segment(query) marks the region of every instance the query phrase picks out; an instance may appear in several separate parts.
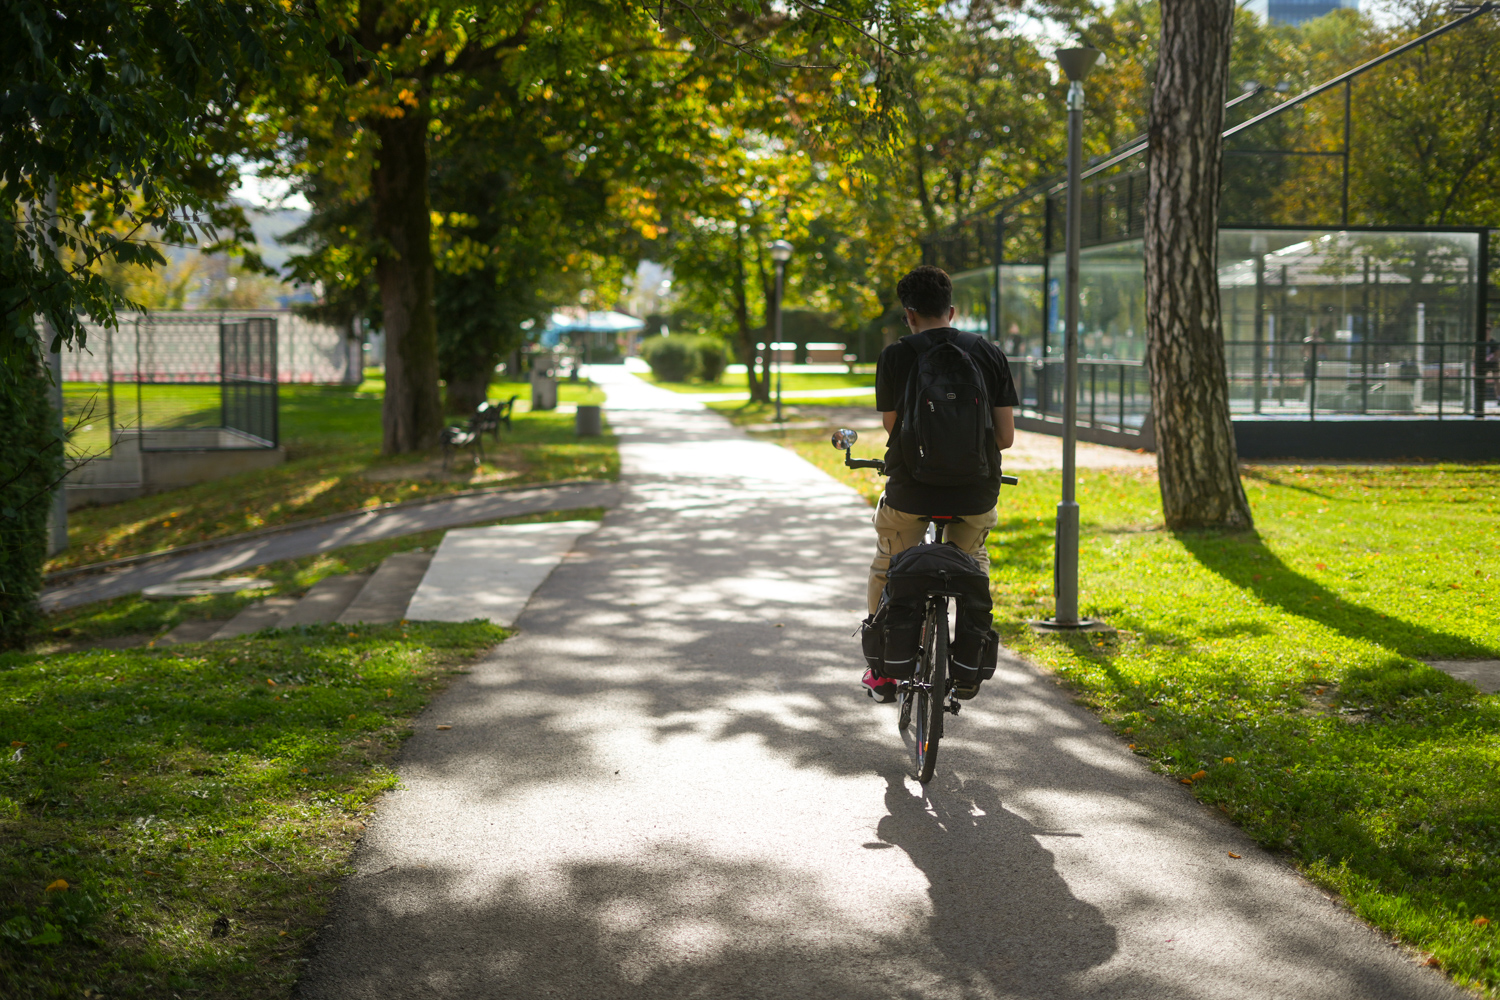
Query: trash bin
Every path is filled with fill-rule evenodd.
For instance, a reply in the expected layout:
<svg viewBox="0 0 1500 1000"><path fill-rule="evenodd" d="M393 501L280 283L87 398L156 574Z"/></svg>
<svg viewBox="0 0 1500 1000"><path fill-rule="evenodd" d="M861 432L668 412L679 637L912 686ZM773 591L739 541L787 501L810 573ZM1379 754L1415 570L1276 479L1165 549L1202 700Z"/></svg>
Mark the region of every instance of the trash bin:
<svg viewBox="0 0 1500 1000"><path fill-rule="evenodd" d="M548 411L555 410L557 406L558 392L556 379L550 376L533 373L530 380L532 389L531 411Z"/></svg>
<svg viewBox="0 0 1500 1000"><path fill-rule="evenodd" d="M601 407L596 405L579 405L576 410L575 427L577 437L583 437L601 436L602 429Z"/></svg>

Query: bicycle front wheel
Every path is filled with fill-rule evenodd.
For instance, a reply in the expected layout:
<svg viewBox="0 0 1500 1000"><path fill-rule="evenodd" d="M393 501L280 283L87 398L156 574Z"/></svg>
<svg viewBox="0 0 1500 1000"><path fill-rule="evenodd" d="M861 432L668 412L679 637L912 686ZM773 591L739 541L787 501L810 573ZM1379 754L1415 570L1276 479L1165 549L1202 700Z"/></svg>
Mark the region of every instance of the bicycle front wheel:
<svg viewBox="0 0 1500 1000"><path fill-rule="evenodd" d="M943 733L944 707L947 686L948 626L946 600L934 600L929 602L925 632L928 641L924 647L915 700L916 728L913 751L917 779L924 784L931 778L935 770L939 742Z"/></svg>

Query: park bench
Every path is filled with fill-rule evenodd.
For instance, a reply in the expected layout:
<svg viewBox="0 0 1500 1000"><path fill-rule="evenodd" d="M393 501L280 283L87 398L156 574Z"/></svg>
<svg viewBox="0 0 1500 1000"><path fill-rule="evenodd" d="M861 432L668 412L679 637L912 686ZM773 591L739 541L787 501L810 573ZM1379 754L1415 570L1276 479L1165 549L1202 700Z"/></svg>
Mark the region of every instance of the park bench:
<svg viewBox="0 0 1500 1000"><path fill-rule="evenodd" d="M489 432L494 440L498 441L499 428L503 424L507 430L511 429L511 422L514 405L519 396L513 394L508 401L496 403L486 401L479 404L471 421L478 432Z"/></svg>
<svg viewBox="0 0 1500 1000"><path fill-rule="evenodd" d="M465 424L447 426L442 433L441 439L444 451L444 469L449 468L452 452L457 448L469 448L476 466L484 461L483 436L487 431L497 442L500 427L503 423L507 430L511 428L511 419L517 396L512 395L509 400L500 403L482 402Z"/></svg>

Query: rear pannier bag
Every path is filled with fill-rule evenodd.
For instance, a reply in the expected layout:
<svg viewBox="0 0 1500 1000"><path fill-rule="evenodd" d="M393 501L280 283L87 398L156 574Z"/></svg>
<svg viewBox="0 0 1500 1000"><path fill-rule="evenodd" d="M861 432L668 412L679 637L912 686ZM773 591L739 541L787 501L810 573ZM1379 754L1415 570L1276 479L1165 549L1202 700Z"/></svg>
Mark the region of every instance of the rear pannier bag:
<svg viewBox="0 0 1500 1000"><path fill-rule="evenodd" d="M998 635L992 627L976 627L979 622L965 622L958 631L950 645L950 672L956 684L967 687L992 678L997 664L998 644Z"/></svg>
<svg viewBox="0 0 1500 1000"><path fill-rule="evenodd" d="M950 645L950 667L955 683L967 686L990 678L994 672L999 636L991 629L992 611L988 577L972 557L948 543L926 543L908 548L892 558L881 608L886 614L884 670L893 669L893 659L905 659L907 637L903 628L900 645L893 653L891 621L895 615L914 624L910 670L914 673L926 595L935 592L956 596L958 609L956 630Z"/></svg>

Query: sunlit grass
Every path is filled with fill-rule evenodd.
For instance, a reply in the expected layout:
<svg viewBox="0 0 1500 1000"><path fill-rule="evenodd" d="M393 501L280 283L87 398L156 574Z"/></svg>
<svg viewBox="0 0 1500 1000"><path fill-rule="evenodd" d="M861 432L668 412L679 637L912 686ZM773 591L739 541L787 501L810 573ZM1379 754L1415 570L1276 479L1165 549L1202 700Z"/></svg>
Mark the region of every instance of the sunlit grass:
<svg viewBox="0 0 1500 1000"><path fill-rule="evenodd" d="M618 453L613 435L579 440L574 431L574 416L563 413L517 413L511 429L502 429L498 442L485 440L485 463L473 467L467 450L455 453L451 470L442 469L440 451L387 458L379 455L383 383L368 377L360 387L292 385L280 386L282 438L289 458L283 465L110 505L78 509L69 514L69 547L47 563L49 571L154 551L296 521L473 488L587 478L615 478L618 474ZM561 396L587 400L603 394L589 383L563 383ZM491 390L491 399L506 399L513 392L530 394L526 384L497 383Z"/></svg>

